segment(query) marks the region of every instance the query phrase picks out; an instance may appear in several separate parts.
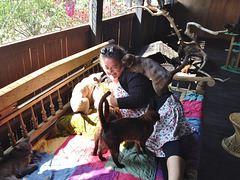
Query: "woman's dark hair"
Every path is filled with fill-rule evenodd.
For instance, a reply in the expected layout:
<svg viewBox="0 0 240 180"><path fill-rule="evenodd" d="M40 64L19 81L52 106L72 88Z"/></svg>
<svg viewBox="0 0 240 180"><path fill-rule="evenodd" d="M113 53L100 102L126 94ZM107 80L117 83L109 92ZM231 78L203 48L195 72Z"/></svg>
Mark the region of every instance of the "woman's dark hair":
<svg viewBox="0 0 240 180"><path fill-rule="evenodd" d="M107 46L103 48L100 50L101 54L100 57L103 58L112 58L118 60L121 65L121 60L124 56L126 53L126 51L121 46L115 45L109 45L111 46Z"/></svg>

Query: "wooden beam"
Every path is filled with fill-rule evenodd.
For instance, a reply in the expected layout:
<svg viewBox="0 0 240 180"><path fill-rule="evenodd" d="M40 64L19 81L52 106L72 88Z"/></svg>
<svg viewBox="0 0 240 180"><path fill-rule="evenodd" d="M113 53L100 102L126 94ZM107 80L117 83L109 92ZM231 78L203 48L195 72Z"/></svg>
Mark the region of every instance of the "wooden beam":
<svg viewBox="0 0 240 180"><path fill-rule="evenodd" d="M142 30L143 26L142 28L143 18L143 9L141 8L137 8L136 11L136 16L134 18L133 24L133 28L132 32L135 32L133 33L132 42L132 46L137 49L138 48L142 46ZM138 6L142 6L144 2L144 0L138 0L136 1L137 5Z"/></svg>
<svg viewBox="0 0 240 180"><path fill-rule="evenodd" d="M39 89L44 86L59 78L78 67L88 62L92 59L96 57L100 54L100 49L105 46L114 43L114 40L110 40L110 41L103 43L65 58L56 62L50 64L24 77L0 89L0 111L5 108Z"/></svg>
<svg viewBox="0 0 240 180"><path fill-rule="evenodd" d="M102 22L103 4L103 0L90 0L89 5L89 22L91 29L89 36L89 45L90 47L94 45L98 44L102 42Z"/></svg>
<svg viewBox="0 0 240 180"><path fill-rule="evenodd" d="M179 72L177 73L173 76L173 80L182 81L200 81L207 82L207 85L211 87L213 87L215 84L215 80L211 77L196 77L196 75L194 74L188 74Z"/></svg>

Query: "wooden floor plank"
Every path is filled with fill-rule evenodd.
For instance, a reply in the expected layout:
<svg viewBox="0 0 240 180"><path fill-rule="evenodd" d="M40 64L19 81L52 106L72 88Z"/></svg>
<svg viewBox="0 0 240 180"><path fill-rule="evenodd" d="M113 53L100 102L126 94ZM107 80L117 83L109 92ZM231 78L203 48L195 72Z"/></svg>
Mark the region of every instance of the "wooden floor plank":
<svg viewBox="0 0 240 180"><path fill-rule="evenodd" d="M240 112L240 75L232 72L226 71L220 68L222 66L226 63L227 56L227 52L223 50L228 47L229 43L228 41L214 40L207 39L205 49L208 55L208 60L204 69L208 73L212 76L218 78L225 79L229 77L232 78L224 83L217 81L215 87L210 87L206 86L206 89L204 103L204 125L202 131L201 161L200 163L198 180L233 180L240 179L239 166L240 168L240 159L228 153L222 148L221 143L223 138L230 136L234 133L234 129L229 119L229 115L234 112Z"/></svg>

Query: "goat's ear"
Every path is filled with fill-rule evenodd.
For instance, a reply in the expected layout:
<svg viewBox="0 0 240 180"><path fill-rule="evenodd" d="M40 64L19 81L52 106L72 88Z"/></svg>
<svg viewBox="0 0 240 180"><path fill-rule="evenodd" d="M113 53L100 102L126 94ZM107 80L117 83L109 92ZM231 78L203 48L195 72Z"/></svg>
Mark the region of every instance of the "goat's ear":
<svg viewBox="0 0 240 180"><path fill-rule="evenodd" d="M23 149L22 148L22 145L19 143L21 142L17 143L14 147L14 149L19 150ZM24 140L23 142L28 143L30 143L31 136L29 136L25 139Z"/></svg>
<svg viewBox="0 0 240 180"><path fill-rule="evenodd" d="M134 62L135 60L135 56L132 54L126 54L122 59L121 61L122 65L128 68L130 68Z"/></svg>
<svg viewBox="0 0 240 180"><path fill-rule="evenodd" d="M127 62L128 54L126 54L126 56L125 54L121 60L122 65L124 65L125 66Z"/></svg>
<svg viewBox="0 0 240 180"><path fill-rule="evenodd" d="M127 60L131 62L135 60L135 55L131 54L126 54L125 57L126 55L126 59L129 59Z"/></svg>

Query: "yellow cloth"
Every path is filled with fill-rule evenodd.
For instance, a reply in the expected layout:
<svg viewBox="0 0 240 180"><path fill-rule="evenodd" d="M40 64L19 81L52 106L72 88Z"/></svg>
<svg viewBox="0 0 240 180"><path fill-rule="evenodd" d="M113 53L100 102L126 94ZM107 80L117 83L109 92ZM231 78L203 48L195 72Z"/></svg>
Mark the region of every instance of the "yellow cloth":
<svg viewBox="0 0 240 180"><path fill-rule="evenodd" d="M58 137L63 137L76 134L80 134L91 139L94 139L94 134L96 126L96 124L98 120L98 114L97 109L90 114L89 115L85 115L81 113L77 113L73 114L74 113L69 113L63 116L57 120L53 129L50 133L48 137L45 139L50 139Z"/></svg>

